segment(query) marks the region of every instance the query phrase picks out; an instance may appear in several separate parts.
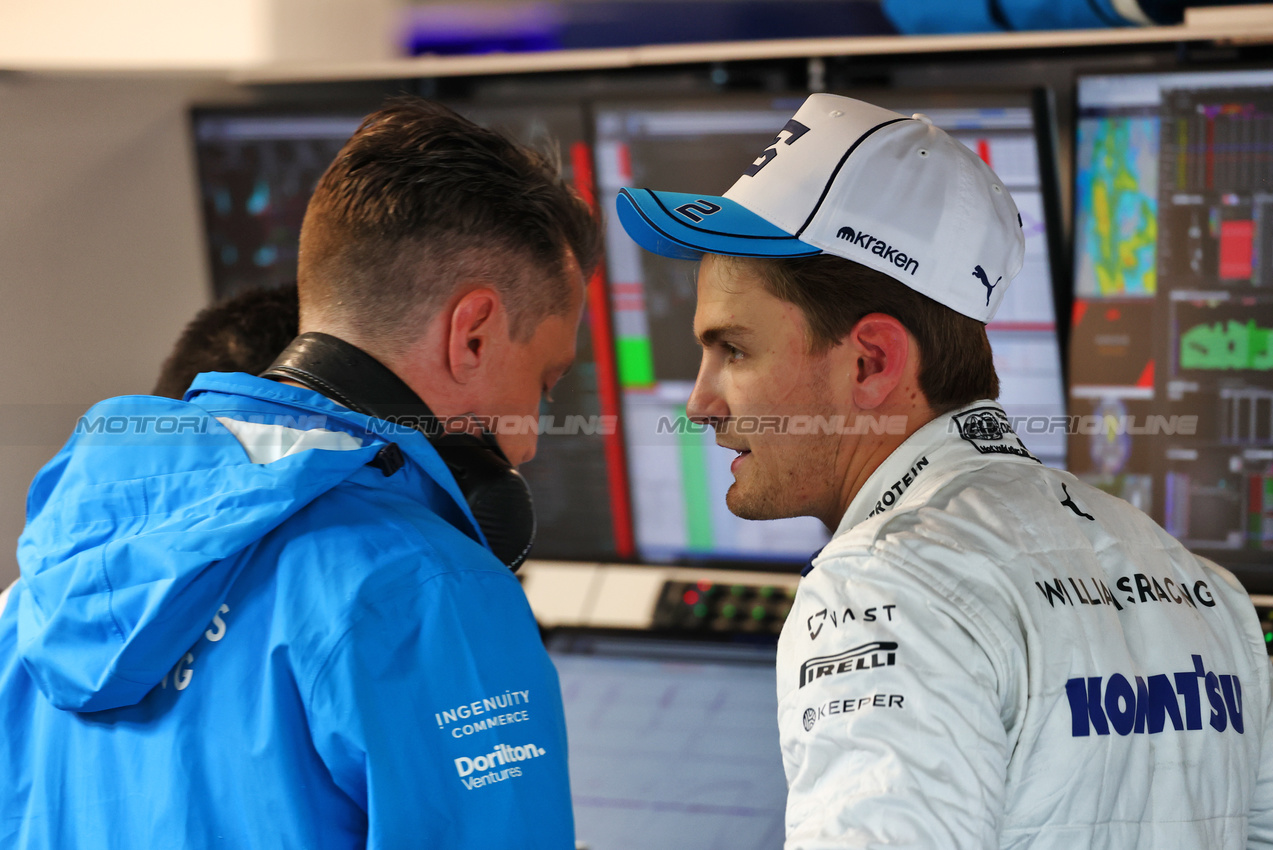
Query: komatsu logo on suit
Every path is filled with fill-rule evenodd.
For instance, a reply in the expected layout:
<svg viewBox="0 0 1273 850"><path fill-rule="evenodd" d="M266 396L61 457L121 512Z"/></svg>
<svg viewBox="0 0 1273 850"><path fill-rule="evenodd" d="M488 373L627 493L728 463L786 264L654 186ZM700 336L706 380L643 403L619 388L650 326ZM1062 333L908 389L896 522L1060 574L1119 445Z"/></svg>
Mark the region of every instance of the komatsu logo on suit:
<svg viewBox="0 0 1273 850"><path fill-rule="evenodd" d="M896 642L877 641L857 646L834 655L809 659L801 665L799 687L803 687L814 680L825 676L895 665L897 646Z"/></svg>
<svg viewBox="0 0 1273 850"><path fill-rule="evenodd" d="M1094 728L1097 735L1110 735L1111 728L1120 736L1131 734L1157 734L1164 730L1169 718L1174 731L1203 729L1202 698L1204 693L1210 710L1208 724L1217 731L1223 732L1230 727L1239 734L1244 734L1241 682L1237 676L1206 671L1200 654L1192 656L1193 670L1134 678L1134 682L1120 674L1069 679L1066 684L1066 692L1071 710L1073 737L1089 736Z"/></svg>
<svg viewBox="0 0 1273 850"><path fill-rule="evenodd" d="M881 257L895 266L908 272L913 276L918 268L918 261L881 240L867 233L854 230L851 226L843 226L837 233L837 237Z"/></svg>

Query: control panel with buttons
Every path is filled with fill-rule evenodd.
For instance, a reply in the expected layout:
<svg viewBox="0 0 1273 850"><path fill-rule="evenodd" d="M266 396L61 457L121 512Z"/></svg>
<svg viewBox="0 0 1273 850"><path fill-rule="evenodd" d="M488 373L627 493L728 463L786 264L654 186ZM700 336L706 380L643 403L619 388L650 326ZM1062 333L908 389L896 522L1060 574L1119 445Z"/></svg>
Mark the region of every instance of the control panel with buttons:
<svg viewBox="0 0 1273 850"><path fill-rule="evenodd" d="M1251 598L1259 618L1264 640L1269 655L1273 657L1273 595L1258 595L1252 594Z"/></svg>
<svg viewBox="0 0 1273 850"><path fill-rule="evenodd" d="M663 631L704 633L737 632L777 635L790 608L800 577L796 572L784 573L670 566L538 561L528 561L518 573L535 616L542 628L587 627L618 629L655 629Z"/></svg>
<svg viewBox="0 0 1273 850"><path fill-rule="evenodd" d="M795 588L770 584L729 583L706 580L690 581L665 581L655 608L652 627L659 630L697 632L733 632L778 634L792 605Z"/></svg>

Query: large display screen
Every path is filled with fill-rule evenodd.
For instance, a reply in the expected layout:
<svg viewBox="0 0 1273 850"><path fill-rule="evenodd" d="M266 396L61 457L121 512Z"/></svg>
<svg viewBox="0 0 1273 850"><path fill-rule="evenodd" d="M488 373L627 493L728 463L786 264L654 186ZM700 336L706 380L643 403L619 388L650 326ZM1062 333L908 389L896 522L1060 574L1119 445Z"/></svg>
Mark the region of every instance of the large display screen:
<svg viewBox="0 0 1273 850"><path fill-rule="evenodd" d="M591 283L576 365L544 406L538 457L523 470L535 494L540 531L532 557L545 558L799 567L827 541L827 530L813 518L760 522L738 520L725 507L731 453L714 445L712 432L689 428L684 409L698 368L699 350L691 332L695 298L695 266L643 253L612 219L608 222L605 268ZM585 104L456 105L460 112L558 156L568 179L610 217L617 190L630 184L708 194L723 192L769 142L803 98L746 96ZM300 226L309 196L323 171L371 107L346 109L199 109L194 112L194 134L211 272L217 297L294 280ZM988 330L1003 388L1001 400L1023 426L1042 421L1048 428L1018 428L1036 455L1057 466L1065 463L1064 429L1050 427L1064 410L1052 277L1054 255L1047 235L1055 220L1044 188L1052 168L1040 145L1047 131L1029 95L888 94L858 95L906 113L923 111L993 166L1015 197L1027 236L1025 265Z"/></svg>
<svg viewBox="0 0 1273 850"><path fill-rule="evenodd" d="M546 645L560 676L570 748L570 770L577 840L586 850L666 850L671 847L734 850L776 850L783 845L786 784L778 738L773 646L668 641L649 636L577 634L552 635Z"/></svg>
<svg viewBox="0 0 1273 850"><path fill-rule="evenodd" d="M802 563L828 540L827 530L812 517L761 522L738 520L725 507L732 453L715 445L713 432L693 429L684 417L701 354L692 332L696 288L695 264L655 256L638 248L613 217L618 189L631 186L717 195L727 190L796 110L804 97L792 96L599 103L595 108L597 179L603 207L610 215L607 251L637 551L642 560L760 561ZM1001 399L1029 447L1049 465L1064 466L1066 449L1064 422L1065 403L1055 309L1049 223L1055 223L1044 186L1054 165L1045 155L1047 132L1029 95L873 94L845 92L908 114L923 111L995 169L1018 203L1026 236L1025 263L988 330L1002 387Z"/></svg>
<svg viewBox="0 0 1273 850"><path fill-rule="evenodd" d="M1070 365L1072 413L1078 416L1070 442L1071 465L1082 477L1146 510L1185 545L1234 568L1265 591L1272 588L1273 524L1273 70L1222 71L1081 77L1077 91L1075 258L1076 285Z"/></svg>
<svg viewBox="0 0 1273 850"><path fill-rule="evenodd" d="M193 128L211 274L216 297L224 298L246 289L277 286L296 279L298 239L306 205L322 173L374 105L342 110L198 109L193 114ZM632 555L622 444L617 424L618 398L614 383L608 312L601 276L590 281L587 307L578 338L576 363L541 408L537 459L521 468L535 496L539 529L532 557L571 559L614 559ZM457 110L481 125L495 127L561 161L563 173L585 197L592 198L592 161L585 139L585 118L581 105L483 106L456 104Z"/></svg>

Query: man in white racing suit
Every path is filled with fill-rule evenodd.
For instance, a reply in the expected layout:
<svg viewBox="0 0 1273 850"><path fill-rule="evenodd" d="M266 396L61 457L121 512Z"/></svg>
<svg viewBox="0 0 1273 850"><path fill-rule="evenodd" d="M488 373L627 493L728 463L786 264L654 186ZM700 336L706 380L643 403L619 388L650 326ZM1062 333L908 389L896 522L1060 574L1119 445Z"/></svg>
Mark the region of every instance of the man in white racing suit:
<svg viewBox="0 0 1273 850"><path fill-rule="evenodd" d="M1033 458L996 402L998 385L985 328L1022 263L1023 243L1016 206L992 170L920 114L909 119L848 98L813 94L727 194L716 198L629 188L620 196L619 219L642 246L665 255L701 259L695 329L704 357L687 413L716 427L717 443L737 452L727 504L744 519L818 516L835 535L806 572L778 645L778 723L788 784L787 848L1235 848L1273 845L1273 761L1269 661L1251 601L1230 573L1188 552L1139 510Z"/></svg>

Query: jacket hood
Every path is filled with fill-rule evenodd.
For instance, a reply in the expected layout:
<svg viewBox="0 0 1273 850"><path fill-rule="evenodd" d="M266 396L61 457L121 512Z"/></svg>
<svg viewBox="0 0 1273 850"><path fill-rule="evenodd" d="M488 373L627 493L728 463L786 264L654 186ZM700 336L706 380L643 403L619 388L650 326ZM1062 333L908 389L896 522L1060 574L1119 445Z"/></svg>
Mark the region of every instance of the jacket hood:
<svg viewBox="0 0 1273 850"><path fill-rule="evenodd" d="M151 690L205 630L247 558L234 558L298 511L367 466L387 441L366 431L367 418L337 406L318 394L245 375L209 374L198 379L184 401L142 396L116 398L100 403L80 419L70 441L36 477L28 495L27 524L17 546L24 590L18 609L18 650L28 671L52 705L66 710L93 711L135 704ZM268 420L287 421L311 443L338 446L297 451L266 463L253 462L243 444L221 421ZM472 520L447 469L422 436L414 432L394 441L461 505L461 512ZM474 527L463 530L481 539Z"/></svg>

